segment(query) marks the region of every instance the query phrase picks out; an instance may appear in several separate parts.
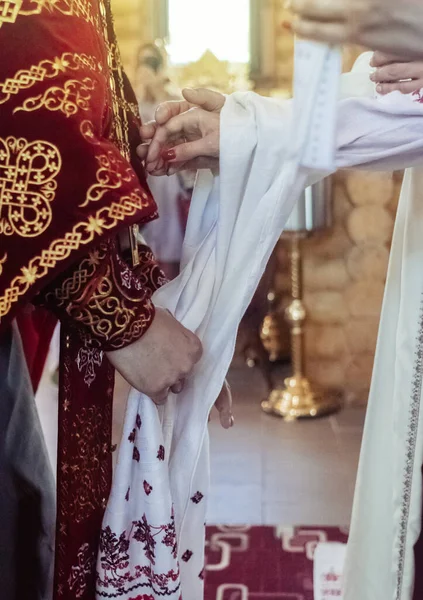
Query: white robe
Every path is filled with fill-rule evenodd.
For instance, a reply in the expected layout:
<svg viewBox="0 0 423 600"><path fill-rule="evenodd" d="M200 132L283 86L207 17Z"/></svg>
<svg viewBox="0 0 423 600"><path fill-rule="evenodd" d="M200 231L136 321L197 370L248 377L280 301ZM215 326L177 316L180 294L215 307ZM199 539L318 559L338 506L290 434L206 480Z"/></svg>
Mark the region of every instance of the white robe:
<svg viewBox="0 0 423 600"><path fill-rule="evenodd" d="M154 301L170 310L189 328L197 332L204 344L204 354L194 376L178 399L172 397L160 415L151 401L134 391L130 395L116 474L104 521L98 568L97 598L136 598L138 593L157 599L165 597L175 600L199 600L202 593L202 574L204 559L204 523L208 490L208 450L207 427L208 414L220 390L232 357L238 324L249 303L267 262L299 195L308 184L323 176L300 166L308 135L307 122L296 121L296 138L291 133L292 114L291 103L263 98L249 92L229 96L222 112L220 177L214 180L209 172L200 173L191 208L183 252L183 271L178 278L157 292ZM391 99L351 98L338 102L338 124L336 146L336 166L393 169L423 162L423 106L394 94ZM379 600L379 596L353 592L346 600ZM305 99L304 114L309 116L314 100L312 85L309 98ZM381 476L388 487L393 471L385 464ZM385 419L392 422L392 415L384 398L376 398L386 410ZM393 516L388 505L382 514L391 520L381 526L392 527ZM389 377L395 376L391 358L387 357ZM401 332L403 346L412 342ZM417 331L418 307L413 315ZM318 81L321 73L314 73L314 81ZM394 387L387 388L393 399ZM356 559L351 551L350 564ZM381 575L373 574L378 583Z"/></svg>

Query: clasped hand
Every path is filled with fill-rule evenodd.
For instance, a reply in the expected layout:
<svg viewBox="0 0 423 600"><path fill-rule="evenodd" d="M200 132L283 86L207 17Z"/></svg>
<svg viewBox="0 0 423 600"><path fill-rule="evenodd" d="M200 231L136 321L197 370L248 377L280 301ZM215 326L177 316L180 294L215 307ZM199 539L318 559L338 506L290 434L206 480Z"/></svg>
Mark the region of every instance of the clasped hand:
<svg viewBox="0 0 423 600"><path fill-rule="evenodd" d="M195 90L185 89L183 93L184 101L165 102L158 107L154 121L145 124L141 129L141 136L144 142L137 150L138 155L145 163L147 172L152 175L171 175L181 170L195 170L205 168L209 168L214 171L218 170L220 141L220 114L225 102L225 97L219 93L203 89Z"/></svg>

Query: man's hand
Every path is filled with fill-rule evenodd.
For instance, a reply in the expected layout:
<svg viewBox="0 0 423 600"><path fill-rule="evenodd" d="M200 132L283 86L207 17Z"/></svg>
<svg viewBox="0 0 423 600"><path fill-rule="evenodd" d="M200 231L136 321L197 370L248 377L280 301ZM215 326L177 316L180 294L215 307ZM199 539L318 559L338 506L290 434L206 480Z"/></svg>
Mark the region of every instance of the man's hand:
<svg viewBox="0 0 423 600"><path fill-rule="evenodd" d="M171 175L181 170L207 168L218 169L220 145L220 114L225 102L225 97L221 94L205 89L192 90L186 89L183 93L185 100L180 102L167 102L159 106L156 112L155 121L148 123L141 128L141 137L145 143L139 146L137 150L138 156L145 161L147 171L153 175Z"/></svg>
<svg viewBox="0 0 423 600"><path fill-rule="evenodd" d="M381 94L387 94L397 90L404 94L410 94L423 88L423 61L413 61L409 62L399 61L396 57L379 52L375 52L370 63L372 67L376 68L375 72L370 76L371 80L377 84L377 92Z"/></svg>
<svg viewBox="0 0 423 600"><path fill-rule="evenodd" d="M182 391L185 379L190 376L196 364L202 356L202 348L201 343L197 336L184 327L167 311L157 308L155 317L150 327L143 337L125 348L107 353L108 359L121 375L135 388L148 396L157 404L161 404L165 402L170 391L178 394Z"/></svg>
<svg viewBox="0 0 423 600"><path fill-rule="evenodd" d="M293 24L293 30L299 36L333 44L355 43L382 52L393 54L400 58L414 59L419 60L423 59L423 3L419 0L292 0L291 7L296 17Z"/></svg>

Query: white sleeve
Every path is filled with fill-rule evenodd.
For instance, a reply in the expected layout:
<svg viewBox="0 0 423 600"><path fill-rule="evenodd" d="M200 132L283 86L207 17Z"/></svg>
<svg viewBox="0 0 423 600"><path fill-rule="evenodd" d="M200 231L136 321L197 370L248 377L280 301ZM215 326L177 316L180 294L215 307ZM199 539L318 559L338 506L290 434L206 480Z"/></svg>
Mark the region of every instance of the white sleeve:
<svg viewBox="0 0 423 600"><path fill-rule="evenodd" d="M338 110L338 120L336 146L336 168L359 168L377 170L395 170L414 166L423 163L423 104L416 101L416 97L402 95L398 92L394 92L385 97L373 98L352 98L340 100Z"/></svg>

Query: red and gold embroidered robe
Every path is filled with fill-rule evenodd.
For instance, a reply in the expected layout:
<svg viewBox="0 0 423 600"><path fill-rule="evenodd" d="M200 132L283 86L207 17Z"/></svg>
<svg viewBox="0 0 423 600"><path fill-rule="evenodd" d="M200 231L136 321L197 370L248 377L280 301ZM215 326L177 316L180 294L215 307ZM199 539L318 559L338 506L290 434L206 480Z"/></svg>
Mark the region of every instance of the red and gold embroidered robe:
<svg viewBox="0 0 423 600"><path fill-rule="evenodd" d="M150 294L163 280L149 249L132 247L131 260L125 260L116 237L120 230L154 219L157 210L147 186L143 170L134 158L139 123L136 103L122 69L114 33L108 0L0 0L0 335L23 306L34 298L54 311L63 320L59 408L58 511L56 545L55 596L61 599L94 599L95 560L100 527L111 479L111 420L113 373L103 353L131 343L145 332L155 316Z"/></svg>

